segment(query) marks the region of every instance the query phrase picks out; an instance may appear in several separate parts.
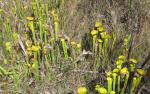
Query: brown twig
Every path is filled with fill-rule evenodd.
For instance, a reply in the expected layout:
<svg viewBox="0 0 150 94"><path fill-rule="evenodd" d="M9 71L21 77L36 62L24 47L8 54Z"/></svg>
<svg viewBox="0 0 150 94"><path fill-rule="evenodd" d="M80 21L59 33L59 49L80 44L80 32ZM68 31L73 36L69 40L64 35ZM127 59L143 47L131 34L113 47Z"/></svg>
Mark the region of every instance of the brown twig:
<svg viewBox="0 0 150 94"><path fill-rule="evenodd" d="M149 53L145 60L141 66L141 68L145 68L144 67L150 59L150 51Z"/></svg>

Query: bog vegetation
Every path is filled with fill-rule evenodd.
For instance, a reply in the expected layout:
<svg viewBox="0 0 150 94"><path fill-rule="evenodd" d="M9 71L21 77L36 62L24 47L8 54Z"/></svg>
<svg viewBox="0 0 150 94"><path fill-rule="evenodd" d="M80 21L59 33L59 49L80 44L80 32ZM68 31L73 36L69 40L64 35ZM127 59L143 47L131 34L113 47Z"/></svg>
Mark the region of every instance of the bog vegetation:
<svg viewBox="0 0 150 94"><path fill-rule="evenodd" d="M77 1L57 0L0 0L0 93L5 94L77 94L136 94L141 92L142 85L144 87L143 81L147 81L145 77L147 77L147 71L144 67L149 60L149 54L147 58L149 44L147 40L143 40L140 36L144 36L146 39L148 22L147 23L148 16L146 16L148 13L147 8L148 0L143 1L137 0L124 0L128 2L126 6L128 17L121 17L119 25L116 21L115 13L112 6L115 6L115 1L108 0L104 1L99 0L81 0ZM103 5L96 6L96 2L108 5L112 10L108 17L107 11L103 12L105 14L99 14L97 18L90 18L91 15L97 15L94 10L91 9L92 12L83 16L83 12L88 13L82 8L86 7L86 4L90 4L94 3L93 7L97 7L102 12L104 7L107 7ZM139 9L135 9L137 6L144 6L145 10ZM80 14L73 8L78 5L77 11L82 10ZM134 12L138 19L132 19ZM128 24L121 28L120 24ZM118 5L124 2L118 1ZM68 14L68 12L66 9L71 9ZM143 34L143 28L145 28Z"/></svg>

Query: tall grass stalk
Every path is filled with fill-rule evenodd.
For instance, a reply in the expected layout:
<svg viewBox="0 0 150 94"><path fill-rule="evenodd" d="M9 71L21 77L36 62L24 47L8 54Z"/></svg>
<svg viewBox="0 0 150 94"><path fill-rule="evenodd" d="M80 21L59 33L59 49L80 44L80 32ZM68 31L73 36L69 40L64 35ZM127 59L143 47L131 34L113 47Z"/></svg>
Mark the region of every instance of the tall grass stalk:
<svg viewBox="0 0 150 94"><path fill-rule="evenodd" d="M122 89L121 90L121 94L125 94L125 90L127 86L129 78L129 72L126 76L124 84Z"/></svg>
<svg viewBox="0 0 150 94"><path fill-rule="evenodd" d="M31 29L32 34L33 42L36 43L36 36L34 27L34 23L33 20L30 20L28 24L30 31ZM33 19L34 19L34 18L33 17Z"/></svg>
<svg viewBox="0 0 150 94"><path fill-rule="evenodd" d="M68 57L67 45L65 39L62 38L61 41L62 46L63 50L63 55L64 53L65 60L67 60L69 56Z"/></svg>
<svg viewBox="0 0 150 94"><path fill-rule="evenodd" d="M131 83L130 94L134 94L135 88L136 88L137 78L135 76L133 79L132 85Z"/></svg>
<svg viewBox="0 0 150 94"><path fill-rule="evenodd" d="M115 91L116 87L116 83L117 79L116 80L117 74L115 73L112 74L113 78L113 89L111 90Z"/></svg>
<svg viewBox="0 0 150 94"><path fill-rule="evenodd" d="M111 77L107 77L108 90L107 90L109 94L112 90L112 83L113 81Z"/></svg>

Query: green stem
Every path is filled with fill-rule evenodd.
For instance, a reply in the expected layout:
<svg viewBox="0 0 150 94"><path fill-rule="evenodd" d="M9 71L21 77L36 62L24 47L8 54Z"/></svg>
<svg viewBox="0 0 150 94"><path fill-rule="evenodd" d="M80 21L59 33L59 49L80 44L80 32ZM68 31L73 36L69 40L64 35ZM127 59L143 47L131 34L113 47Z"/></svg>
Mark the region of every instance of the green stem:
<svg viewBox="0 0 150 94"><path fill-rule="evenodd" d="M96 53L95 52L96 42L97 36L95 34L93 37L93 53ZM94 55L95 55L96 54L94 54Z"/></svg>
<svg viewBox="0 0 150 94"><path fill-rule="evenodd" d="M136 88L137 78L135 77L134 76L133 80L130 91L130 94L134 94L135 86Z"/></svg>
<svg viewBox="0 0 150 94"><path fill-rule="evenodd" d="M42 10L44 8L40 7L40 11L39 20L39 24L40 36L41 42L43 39L43 23Z"/></svg>
<svg viewBox="0 0 150 94"><path fill-rule="evenodd" d="M117 74L115 73L113 73L113 91L115 91L116 87L116 80Z"/></svg>
<svg viewBox="0 0 150 94"><path fill-rule="evenodd" d="M56 41L58 39L59 29L59 22L57 21L54 22L54 27L55 35Z"/></svg>
<svg viewBox="0 0 150 94"><path fill-rule="evenodd" d="M126 77L123 88L122 87L121 94L124 94L125 90L126 89L129 78L129 72L126 76Z"/></svg>
<svg viewBox="0 0 150 94"><path fill-rule="evenodd" d="M108 87L108 92L109 94L112 90L112 78L108 77L107 79Z"/></svg>
<svg viewBox="0 0 150 94"><path fill-rule="evenodd" d="M142 76L141 76L137 78L137 82L135 88L136 89L140 83L142 78Z"/></svg>
<svg viewBox="0 0 150 94"><path fill-rule="evenodd" d="M118 92L120 92L120 82L121 78L119 74L118 76Z"/></svg>
<svg viewBox="0 0 150 94"><path fill-rule="evenodd" d="M36 42L36 37L34 28L34 24L33 21L30 21L29 23L29 27L32 33L32 35L34 43Z"/></svg>
<svg viewBox="0 0 150 94"><path fill-rule="evenodd" d="M67 45L65 41L65 39L61 39L63 51L65 59L66 61L68 58L68 54L67 49Z"/></svg>

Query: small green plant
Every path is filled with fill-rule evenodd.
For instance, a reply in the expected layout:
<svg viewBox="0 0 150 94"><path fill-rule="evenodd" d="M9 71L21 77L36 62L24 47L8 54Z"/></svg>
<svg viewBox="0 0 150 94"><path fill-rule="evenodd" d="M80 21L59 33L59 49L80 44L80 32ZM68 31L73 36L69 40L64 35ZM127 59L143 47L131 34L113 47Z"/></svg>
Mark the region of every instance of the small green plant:
<svg viewBox="0 0 150 94"><path fill-rule="evenodd" d="M102 85L97 85L95 88L96 91L100 94L116 94L114 93L120 94L124 94L128 93L133 94L138 86L140 81L143 76L136 77L135 78L133 74L136 73L135 66L137 62L137 60L132 58L127 59L127 54L128 50L127 49L129 44L130 36L126 36L128 37L125 37L124 42L122 45L121 52L123 55L118 56L117 60L115 62L115 69L114 67L111 69L113 70L106 73L107 77L106 75L107 85L107 89ZM111 61L109 57L108 59L109 53L107 50L108 49L110 45L108 44L112 39L113 41L112 45L114 45L116 40L115 34L113 31L112 35L109 35L105 30L103 26L100 22L96 22L94 29L90 32L92 39L92 45L93 43L92 49L92 53L93 51L94 55L96 58L94 58L96 62L98 60L97 58L104 58L102 60L108 64L110 64L109 62ZM132 84L128 82L130 78L132 80ZM103 66L106 64L102 64L100 65L96 65L99 66ZM128 90L127 91L127 87L132 87ZM141 69L141 74L144 74ZM98 48L96 48L96 46L98 43ZM98 53L96 52L99 51ZM100 62L102 61L98 61ZM97 50L98 49L100 50Z"/></svg>
<svg viewBox="0 0 150 94"><path fill-rule="evenodd" d="M141 69L139 69L135 70L133 67L133 69L129 71L130 70L126 67L122 67L122 64L125 63L125 57L121 55L120 57L119 55L117 62L116 60L116 65L117 65L115 69L114 68L111 72L107 72L107 88L108 88L107 90L108 94L112 94L116 92L119 92L116 94L127 94L125 93L134 94L136 90L136 89L141 81L141 78L145 75L145 71ZM98 91L99 94L107 94L105 93L101 93L103 92L99 90L101 89L97 89L101 87L98 84L95 88L97 92ZM132 72L136 73L136 72L140 75L137 77L130 77L133 76L129 74ZM129 83L129 77L133 78L132 79L132 83ZM131 61L134 62L138 62L134 59L130 59L130 61L128 63ZM128 92L127 87L131 86L130 87ZM117 84L116 82L117 80Z"/></svg>

